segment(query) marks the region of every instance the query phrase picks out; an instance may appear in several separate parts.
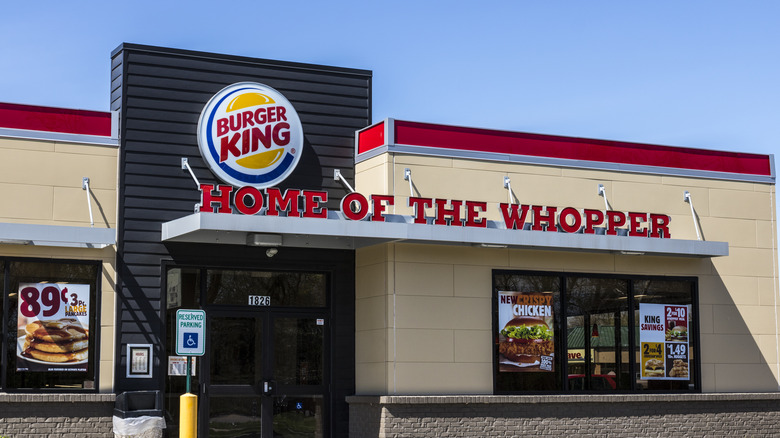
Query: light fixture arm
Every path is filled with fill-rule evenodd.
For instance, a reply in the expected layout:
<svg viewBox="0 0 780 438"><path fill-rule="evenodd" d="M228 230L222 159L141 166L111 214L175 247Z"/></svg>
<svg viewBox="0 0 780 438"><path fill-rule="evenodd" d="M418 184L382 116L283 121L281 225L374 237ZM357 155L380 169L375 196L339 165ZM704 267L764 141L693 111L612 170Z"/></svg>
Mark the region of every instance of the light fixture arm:
<svg viewBox="0 0 780 438"><path fill-rule="evenodd" d="M91 192L89 186L89 177L82 177L82 190L86 191L89 212L90 222L91 226L94 227L93 211L91 204Z"/></svg>
<svg viewBox="0 0 780 438"><path fill-rule="evenodd" d="M405 168L404 171L404 180L405 180L409 181L410 195L410 197L414 197L413 183L412 178L411 169L409 168Z"/></svg>
<svg viewBox="0 0 780 438"><path fill-rule="evenodd" d="M509 203L510 205L514 203L513 200L513 194L511 186L511 181L509 177L508 176L504 176L503 181L503 187L508 190L508 197Z"/></svg>
<svg viewBox="0 0 780 438"><path fill-rule="evenodd" d="M606 192L606 190L603 184L598 184L598 195L603 197L604 198L605 206L605 211L609 211L610 209L608 200Z"/></svg>
<svg viewBox="0 0 780 438"><path fill-rule="evenodd" d="M697 236L697 240L702 240L700 229L696 217L695 210L693 205L692 198L690 192L686 190L684 193L684 201L689 203L692 215L692 217Z"/></svg>
<svg viewBox="0 0 780 438"><path fill-rule="evenodd" d="M188 158L182 156L181 161L181 169L184 170L188 170L191 176L198 188L199 190L200 188L200 184L198 180L190 166L188 162Z"/></svg>
<svg viewBox="0 0 780 438"><path fill-rule="evenodd" d="M334 174L333 179L336 181L341 181L342 184L346 186L346 188L351 192L349 193L354 193L355 191L341 173L340 169L334 169Z"/></svg>

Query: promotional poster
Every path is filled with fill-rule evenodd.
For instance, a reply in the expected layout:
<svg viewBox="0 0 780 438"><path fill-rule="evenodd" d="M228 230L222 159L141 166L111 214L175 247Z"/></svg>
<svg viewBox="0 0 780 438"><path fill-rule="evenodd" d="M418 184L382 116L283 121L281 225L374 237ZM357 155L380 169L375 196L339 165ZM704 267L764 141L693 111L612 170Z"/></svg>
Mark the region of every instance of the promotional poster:
<svg viewBox="0 0 780 438"><path fill-rule="evenodd" d="M536 293L510 292L500 291L498 295L498 329L499 351L499 372L552 372L554 368L554 342L553 323L554 319L552 301L553 293Z"/></svg>
<svg viewBox="0 0 780 438"><path fill-rule="evenodd" d="M640 352L642 368L641 379L646 380L689 380L689 345L688 320L690 312L690 305L673 305L640 303Z"/></svg>
<svg viewBox="0 0 780 438"><path fill-rule="evenodd" d="M17 371L49 372L54 371L87 371L88 362L90 294L90 285L78 284L27 283L20 283L18 291L17 357Z"/></svg>

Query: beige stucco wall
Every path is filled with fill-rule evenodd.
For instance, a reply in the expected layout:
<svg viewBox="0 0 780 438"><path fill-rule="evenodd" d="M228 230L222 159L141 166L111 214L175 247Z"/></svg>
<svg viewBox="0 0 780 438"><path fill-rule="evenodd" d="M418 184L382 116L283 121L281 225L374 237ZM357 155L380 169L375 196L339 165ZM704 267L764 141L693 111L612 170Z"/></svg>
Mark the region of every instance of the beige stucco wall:
<svg viewBox="0 0 780 438"><path fill-rule="evenodd" d="M492 393L491 270L510 269L618 274L694 276L699 278L702 383L704 392L778 391L778 321L777 240L774 213L775 185L675 177L396 154L385 154L357 164L356 189L363 194L395 194L395 214L413 214L407 203L409 183L403 179L404 169L410 167L417 196L488 202L488 219L500 220L497 204L509 200L502 180L509 175L514 194L522 204L598 209L604 209L604 198L598 196L598 184L604 184L612 210L670 214L672 239L697 239L689 204L684 201L683 192L690 191L705 240L729 242L729 256L712 259L525 250L394 243L364 248L357 251L356 302L356 382L358 394L479 394Z"/></svg>
<svg viewBox="0 0 780 438"><path fill-rule="evenodd" d="M90 227L89 213L86 191L82 189L82 177L89 177L95 228L116 228L118 147L109 146L59 142L46 140L31 140L0 137L0 191L3 195L3 200L0 204L0 226L4 223ZM0 244L0 256L82 260L98 260L102 262L102 278L99 317L101 326L99 380L96 384L101 392L111 392L113 387L113 377L116 262L116 246L99 249L76 248L8 244Z"/></svg>

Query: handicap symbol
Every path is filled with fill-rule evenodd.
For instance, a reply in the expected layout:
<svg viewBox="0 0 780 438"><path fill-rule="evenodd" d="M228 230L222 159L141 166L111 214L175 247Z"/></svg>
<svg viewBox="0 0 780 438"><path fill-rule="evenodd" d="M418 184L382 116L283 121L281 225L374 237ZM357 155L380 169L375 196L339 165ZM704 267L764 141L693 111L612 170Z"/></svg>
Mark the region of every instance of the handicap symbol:
<svg viewBox="0 0 780 438"><path fill-rule="evenodd" d="M301 410L303 408L303 404L301 402L297 402L299 403L296 403L296 409Z"/></svg>
<svg viewBox="0 0 780 438"><path fill-rule="evenodd" d="M197 348L198 344L198 334L196 333L185 333L185 344L187 348Z"/></svg>

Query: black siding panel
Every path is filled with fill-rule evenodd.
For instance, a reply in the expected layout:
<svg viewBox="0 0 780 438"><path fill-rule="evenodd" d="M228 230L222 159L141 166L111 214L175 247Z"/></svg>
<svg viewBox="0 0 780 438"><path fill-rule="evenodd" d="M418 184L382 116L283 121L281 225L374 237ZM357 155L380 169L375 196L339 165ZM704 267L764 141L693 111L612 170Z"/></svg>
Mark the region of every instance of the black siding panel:
<svg viewBox="0 0 780 438"><path fill-rule="evenodd" d="M354 252L343 251L283 248L273 260L261 256L257 249L241 246L166 244L160 242L161 223L191 214L200 195L187 170L181 170L181 158L186 157L201 183L220 184L199 156L196 132L198 117L205 103L220 89L238 81L254 81L266 84L282 92L295 107L301 118L305 139L303 156L295 171L279 188L325 189L329 191L329 208L335 208L347 191L331 177L337 167L354 186L354 131L371 124L371 71L264 60L136 45L124 44L112 53L111 76L111 109L121 111L120 183L118 238L118 280L116 390L163 389L165 368L164 294L161 288L162 263L167 260L180 265L326 270L331 274L331 353L331 390L330 436L346 435L348 428L348 408L343 398L354 393ZM125 379L124 344L136 342L155 344L153 379Z"/></svg>

